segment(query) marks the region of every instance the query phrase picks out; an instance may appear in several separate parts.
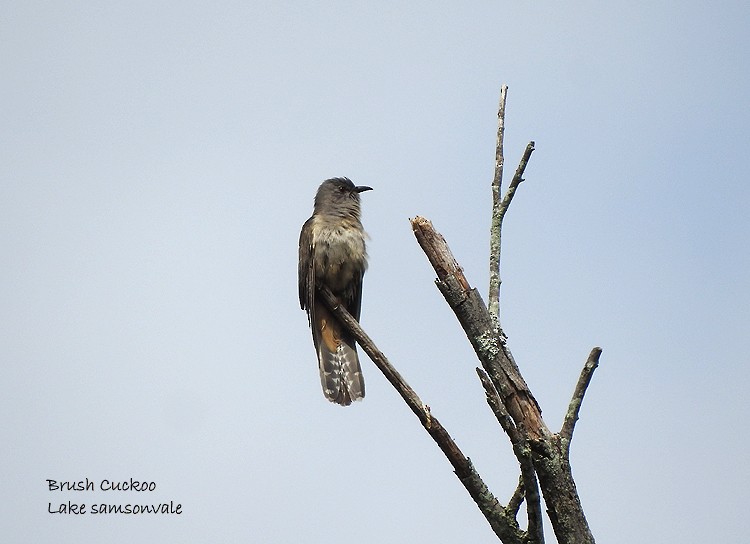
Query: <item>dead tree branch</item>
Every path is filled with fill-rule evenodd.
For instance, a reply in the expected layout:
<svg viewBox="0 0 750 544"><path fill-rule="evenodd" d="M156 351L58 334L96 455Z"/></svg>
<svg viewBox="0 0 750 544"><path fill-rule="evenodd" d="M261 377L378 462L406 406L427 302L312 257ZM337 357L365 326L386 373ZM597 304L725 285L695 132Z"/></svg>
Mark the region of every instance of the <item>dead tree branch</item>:
<svg viewBox="0 0 750 544"><path fill-rule="evenodd" d="M520 183L524 181L523 175L531 155L535 148L532 140L526 148L503 200L493 207L492 224L490 234L490 281L489 304L491 316L498 322L498 330L500 330L499 309L499 291L502 281L500 273L500 264L502 225L505 215ZM495 180L493 180L493 199L495 195Z"/></svg>
<svg viewBox="0 0 750 544"><path fill-rule="evenodd" d="M418 418L425 429L441 449L453 467L455 473L486 518L496 535L506 544L521 544L528 542L525 532L520 529L514 516L509 516L506 510L492 494L475 469L469 458L465 456L447 431L431 413L430 408L424 404L416 393L400 375L357 322L326 286L319 290L325 303L331 311L356 339L358 343L401 396L406 403Z"/></svg>
<svg viewBox="0 0 750 544"><path fill-rule="evenodd" d="M566 447L567 451L569 450L572 437L584 396L592 378L594 372L598 366L600 356L603 350L599 347L595 347L591 351L579 377L564 420L560 433L560 437Z"/></svg>
<svg viewBox="0 0 750 544"><path fill-rule="evenodd" d="M438 275L436 285L457 317L498 394L517 429L521 430L529 445L534 469L547 506L547 511L559 544L592 544L594 540L585 517L575 486L566 449L561 446L560 436L550 432L541 415L541 410L522 377L505 343L501 341L491 317L478 291L470 285L444 239L434 228L428 219L417 217L411 220L416 238Z"/></svg>
<svg viewBox="0 0 750 544"><path fill-rule="evenodd" d="M485 390L487 401L501 426L510 439L514 453L519 463L521 470L521 483L522 487L520 497L515 494L507 508L516 516L521 503L525 497L527 504L527 513L529 542L544 544L543 529L543 518L538 483L531 456L531 452L527 441L521 432L516 427L501 400L487 373L482 368L477 368L476 371Z"/></svg>
<svg viewBox="0 0 750 544"><path fill-rule="evenodd" d="M525 487L524 485L523 474L519 478L519 482L506 508L506 510L514 516L517 516L520 507L524 500L524 491Z"/></svg>
<svg viewBox="0 0 750 544"><path fill-rule="evenodd" d="M436 284L458 318L480 361L516 425L525 424L535 438L550 434L541 418L541 411L505 346L495 334L495 328L485 304L477 290L471 287L443 237L434 228L429 220L417 216L411 222L415 237L430 261L438 276ZM528 425L529 421L533 421L534 425Z"/></svg>
<svg viewBox="0 0 750 544"><path fill-rule="evenodd" d="M486 372L481 368L476 368L476 371L485 390L486 399L498 422L509 437L512 443L516 443L522 441L522 435L517 429L513 421L502 402L498 393Z"/></svg>
<svg viewBox="0 0 750 544"><path fill-rule="evenodd" d="M524 181L523 175L524 173L531 155L535 149L535 145L534 141L530 141L527 146L521 159L504 198L499 207L498 212L499 217L498 222L501 227L505 215L520 183Z"/></svg>
<svg viewBox="0 0 750 544"><path fill-rule="evenodd" d="M508 86L502 84L498 112L498 125L496 143L496 151L494 177L492 184L493 211L490 232L490 275L489 298L489 311L492 318L495 322L499 322L499 294L501 281L499 272L500 252L500 233L502 216L498 213L501 205L501 189L504 161L504 133L505 111Z"/></svg>

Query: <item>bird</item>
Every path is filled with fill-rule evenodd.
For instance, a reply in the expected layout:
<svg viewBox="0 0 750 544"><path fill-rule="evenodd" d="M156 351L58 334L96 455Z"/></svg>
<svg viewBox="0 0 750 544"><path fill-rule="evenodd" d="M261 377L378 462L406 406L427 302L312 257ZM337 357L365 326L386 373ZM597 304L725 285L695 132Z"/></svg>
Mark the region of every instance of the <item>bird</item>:
<svg viewBox="0 0 750 544"><path fill-rule="evenodd" d="M299 241L298 278L300 306L307 314L317 356L321 383L324 395L329 401L345 407L365 396L364 381L353 337L329 310L318 292L319 287L326 286L356 320L360 319L363 277L367 267L366 234L361 223L360 194L373 189L368 186L357 186L345 176L324 180L316 192L313 215L302 225Z"/></svg>

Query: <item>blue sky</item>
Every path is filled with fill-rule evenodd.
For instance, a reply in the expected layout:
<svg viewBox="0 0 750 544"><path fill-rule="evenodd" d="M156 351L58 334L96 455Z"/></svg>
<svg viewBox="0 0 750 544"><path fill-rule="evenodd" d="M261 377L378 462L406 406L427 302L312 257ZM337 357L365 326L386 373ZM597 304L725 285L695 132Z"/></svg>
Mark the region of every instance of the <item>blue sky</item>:
<svg viewBox="0 0 750 544"><path fill-rule="evenodd" d="M433 283L434 274L412 236L407 218L424 214L443 233L471 282L487 297L488 230L498 97L501 83L509 84L505 147L507 180L530 139L537 147L504 224L502 318L511 348L551 427L558 429L577 376L592 346L605 350L583 406L571 453L574 475L594 536L608 543L742 541L750 530L743 506L750 477L744 423L749 416L747 335L750 322L748 67L750 8L742 2L469 2L207 2L5 2L0 9L0 244L7 263L0 270L0 412L4 542L290 542L493 542L495 537L434 444L375 367L362 356L368 398L345 410L324 401L305 315L298 307L296 280L297 238L321 180L342 175L375 189L362 195L371 264L364 283L362 325L473 460L500 501L508 501L519 473L509 445L485 404L470 345ZM181 516L67 516L47 514L48 503L180 502ZM45 480L83 480L153 480L155 492L49 492Z"/></svg>

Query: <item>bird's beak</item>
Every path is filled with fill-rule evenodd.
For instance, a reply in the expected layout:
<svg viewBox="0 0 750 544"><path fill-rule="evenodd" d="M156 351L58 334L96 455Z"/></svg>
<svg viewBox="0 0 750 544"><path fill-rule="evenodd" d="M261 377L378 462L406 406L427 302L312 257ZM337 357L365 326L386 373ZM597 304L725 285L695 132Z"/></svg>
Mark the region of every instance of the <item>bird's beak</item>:
<svg viewBox="0 0 750 544"><path fill-rule="evenodd" d="M357 186L353 189L356 193L360 193L365 191L372 190L372 188L368 186Z"/></svg>

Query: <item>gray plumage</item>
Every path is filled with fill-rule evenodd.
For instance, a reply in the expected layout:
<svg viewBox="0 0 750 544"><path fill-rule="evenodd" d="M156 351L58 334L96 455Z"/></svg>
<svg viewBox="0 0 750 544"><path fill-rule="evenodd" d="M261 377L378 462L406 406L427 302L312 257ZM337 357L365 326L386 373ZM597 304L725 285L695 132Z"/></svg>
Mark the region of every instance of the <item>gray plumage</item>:
<svg viewBox="0 0 750 544"><path fill-rule="evenodd" d="M367 264L365 241L366 235L360 221L360 193L372 188L364 186L356 186L347 178L333 178L325 181L320 185L315 198L313 215L303 225L299 242L299 258L298 273L300 305L307 313L319 364L321 384L326 398L332 402L345 406L364 397L365 392L363 379L354 340L323 303L316 291L317 286L325 285L335 294L350 313L359 321L361 308L362 280Z"/></svg>

